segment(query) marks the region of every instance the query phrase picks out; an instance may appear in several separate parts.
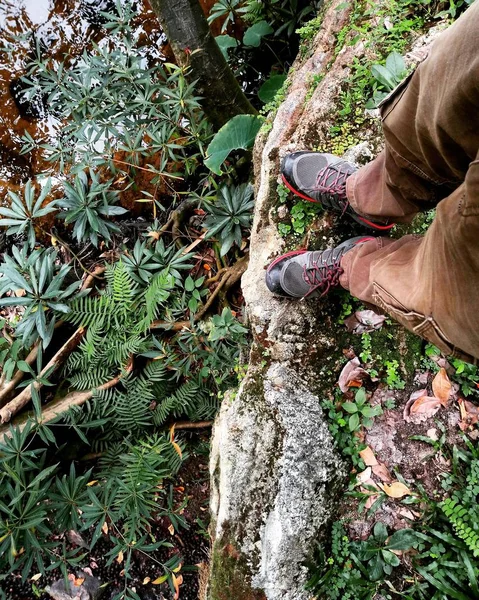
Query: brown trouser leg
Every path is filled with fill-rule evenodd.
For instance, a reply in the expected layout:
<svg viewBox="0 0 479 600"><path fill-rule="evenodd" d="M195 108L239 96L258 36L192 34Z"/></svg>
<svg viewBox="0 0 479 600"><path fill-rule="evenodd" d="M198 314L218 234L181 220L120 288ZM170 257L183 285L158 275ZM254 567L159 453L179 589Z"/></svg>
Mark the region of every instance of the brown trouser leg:
<svg viewBox="0 0 479 600"><path fill-rule="evenodd" d="M359 214L379 218L392 218L398 222L409 222L417 212L437 205L436 219L424 236L407 236L399 240L377 238L349 252L343 259L341 284L362 300L379 306L407 328L435 344L444 352L470 360L479 356L479 2L477 2L435 42L427 59L418 68L408 83L387 100L381 112L386 143L385 151L373 162L360 170L348 180L348 199Z"/></svg>

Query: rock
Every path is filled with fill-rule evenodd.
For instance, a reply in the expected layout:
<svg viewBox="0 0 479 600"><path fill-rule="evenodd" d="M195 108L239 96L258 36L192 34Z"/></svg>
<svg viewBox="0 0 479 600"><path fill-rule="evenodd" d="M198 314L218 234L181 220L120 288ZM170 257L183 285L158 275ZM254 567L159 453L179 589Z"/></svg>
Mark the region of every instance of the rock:
<svg viewBox="0 0 479 600"><path fill-rule="evenodd" d="M51 585L46 587L47 592L53 600L98 600L103 593L103 589L99 580L82 571L75 576L70 575L66 583L64 579L58 580Z"/></svg>
<svg viewBox="0 0 479 600"><path fill-rule="evenodd" d="M312 43L309 55L298 58L291 70L286 98L279 108L269 130L258 134L254 150L255 180L255 211L250 242L250 262L241 282L253 339L248 371L237 393L226 396L214 427L210 460L212 532L213 542L207 600L312 600L312 595L304 589L309 576L305 566L334 516L337 496L344 483L345 467L333 444L320 401L331 395L344 357L340 340L347 334L339 323L330 300L315 299L298 302L272 296L265 285L265 270L273 258L284 252L284 241L277 232L277 191L280 160L288 152L327 146L343 84L355 59L365 54L361 42L345 46L336 54L335 47L338 34L349 22L351 5L339 0L333 0L324 10L321 29ZM379 123L369 128L362 143L351 152L351 159L358 163L373 157L381 146ZM341 220L341 232L333 231L330 219L316 221L315 237L322 245L344 239L346 224ZM316 75L320 82L311 94L310 85ZM387 439L394 439L395 429L392 423Z"/></svg>

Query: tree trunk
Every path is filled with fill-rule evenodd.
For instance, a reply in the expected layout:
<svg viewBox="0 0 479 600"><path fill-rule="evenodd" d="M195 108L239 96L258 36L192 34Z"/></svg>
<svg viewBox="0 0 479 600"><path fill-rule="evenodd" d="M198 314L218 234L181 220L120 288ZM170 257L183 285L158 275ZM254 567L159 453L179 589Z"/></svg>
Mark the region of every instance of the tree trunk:
<svg viewBox="0 0 479 600"><path fill-rule="evenodd" d="M180 66L190 66L191 79L197 80L196 88L202 98L201 104L212 126L217 130L233 117L240 114L255 114L256 111L244 94L213 36L198 0L150 0L151 5L158 17L171 45L177 61Z"/></svg>

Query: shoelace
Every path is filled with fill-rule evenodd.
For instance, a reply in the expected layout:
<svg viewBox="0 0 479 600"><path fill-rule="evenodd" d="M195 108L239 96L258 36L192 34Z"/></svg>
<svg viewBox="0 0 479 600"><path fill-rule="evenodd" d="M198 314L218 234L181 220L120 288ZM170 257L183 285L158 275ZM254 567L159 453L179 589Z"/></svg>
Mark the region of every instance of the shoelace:
<svg viewBox="0 0 479 600"><path fill-rule="evenodd" d="M337 203L341 207L343 215L346 210L347 210L349 203L346 197L346 182L347 178L351 173L347 171L343 171L339 168L331 165L324 168L318 173L315 190L321 194L322 203L326 205L332 201ZM333 178L331 181L327 182L332 176Z"/></svg>
<svg viewBox="0 0 479 600"><path fill-rule="evenodd" d="M331 264L318 264L317 262L313 261L310 266L303 265L303 279L310 287L310 289L304 297L305 299L318 289L321 290L320 298L327 294L331 287L337 286L339 283L339 277L344 271L340 266L340 261L343 253Z"/></svg>

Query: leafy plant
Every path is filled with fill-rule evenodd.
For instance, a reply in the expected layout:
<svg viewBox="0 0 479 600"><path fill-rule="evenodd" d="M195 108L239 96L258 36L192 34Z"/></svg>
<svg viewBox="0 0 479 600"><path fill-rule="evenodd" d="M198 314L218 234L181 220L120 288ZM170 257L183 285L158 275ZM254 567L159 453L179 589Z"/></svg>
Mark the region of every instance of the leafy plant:
<svg viewBox="0 0 479 600"><path fill-rule="evenodd" d="M368 402L367 396L364 388L359 388L355 395L355 399L354 402L343 402L342 407L350 416L348 421L348 425L351 432L359 429L361 425L367 427L371 427L373 417L381 415L383 411L379 405L372 407Z"/></svg>
<svg viewBox="0 0 479 600"><path fill-rule="evenodd" d="M37 199L35 201L35 190L31 180L28 180L24 188L24 195L23 199L16 193L10 190L8 192L8 196L11 201L10 207L0 207L0 215L7 217L0 220L0 226L7 227L6 235L17 235L24 234L31 249L34 247L36 239L35 227L40 219L45 216L56 210L56 201L49 202L46 206L43 206L51 190L51 180L47 179L43 186Z"/></svg>
<svg viewBox="0 0 479 600"><path fill-rule="evenodd" d="M116 216L126 213L126 209L114 205L117 199L117 194L110 189L111 181L100 183L98 175L90 169L89 176L83 170L77 174L72 185L66 181L64 185L65 197L58 201L58 206L64 210L57 215L64 220L66 224L74 223L73 234L79 242L90 241L97 247L101 238L107 241L111 241L111 233L119 233L121 228L104 217Z"/></svg>
<svg viewBox="0 0 479 600"><path fill-rule="evenodd" d="M249 184L243 184L239 186L228 186L224 185L219 188L216 204L207 205L207 210L209 214L205 221L204 225L208 233L208 237L218 236L221 247L221 256L225 256L235 242L238 247L241 247L242 235L242 229L249 227L251 219L254 202L252 199L253 193L253 187Z"/></svg>
<svg viewBox="0 0 479 600"><path fill-rule="evenodd" d="M373 90L373 98L366 103L366 108L376 108L378 105L387 95L391 91L403 80L407 73L404 61L401 55L396 52L391 52L387 57L385 65L377 64L372 65L371 69L371 73L374 79Z"/></svg>
<svg viewBox="0 0 479 600"><path fill-rule="evenodd" d="M22 342L27 349L40 337L44 347L48 346L52 338L58 312L64 314L69 312L69 306L68 301L79 292L78 280L65 286L65 281L70 271L70 267L66 265L57 266L57 252L52 248L45 250L35 250L27 257L27 246L20 249L13 245L12 250L12 257L5 255L4 261L0 266L0 273L2 277L0 284L0 306L21 306L25 307L21 320L15 327L15 334L22 338ZM10 296L4 295L10 291Z"/></svg>
<svg viewBox="0 0 479 600"><path fill-rule="evenodd" d="M221 28L222 33L227 30L229 23L235 23L237 17L248 10L244 6L242 8L243 0L218 0L212 7L208 19L208 23L211 23L220 18L225 17L224 21Z"/></svg>
<svg viewBox="0 0 479 600"><path fill-rule="evenodd" d="M207 158L204 162L205 166L218 175L222 175L221 166L232 151L239 149L248 150L252 147L257 134L261 127L261 119L254 115L237 115L231 119L218 131L209 145L207 151Z"/></svg>
<svg viewBox="0 0 479 600"><path fill-rule="evenodd" d="M391 575L393 568L400 565L400 558L392 551L397 550L405 551L410 549L417 544L417 538L415 532L411 529L400 529L389 536L386 526L381 522L377 521L373 530L373 534L366 541L353 542L351 546L353 554L359 561L367 563L367 572L368 576L371 581L378 581L386 575Z"/></svg>

